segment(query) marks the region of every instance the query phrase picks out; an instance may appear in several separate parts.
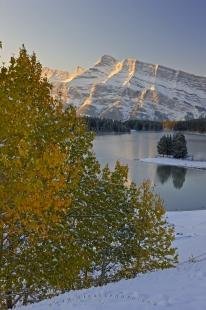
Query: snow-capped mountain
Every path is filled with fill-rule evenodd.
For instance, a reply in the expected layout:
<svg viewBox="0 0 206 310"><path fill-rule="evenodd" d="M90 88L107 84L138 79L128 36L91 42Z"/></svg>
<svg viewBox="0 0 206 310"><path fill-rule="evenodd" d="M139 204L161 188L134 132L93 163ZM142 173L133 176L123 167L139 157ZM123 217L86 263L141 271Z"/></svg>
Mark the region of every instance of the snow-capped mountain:
<svg viewBox="0 0 206 310"><path fill-rule="evenodd" d="M73 79L80 74L84 72L85 68L84 70L83 68L78 66L74 72L69 73L68 71L64 71L55 69L51 69L47 67L44 67L42 71L42 75L47 77L49 81L53 86L52 90L52 94L55 96L59 96L61 93L61 96L64 102L66 102L68 97L67 93L68 91L69 82Z"/></svg>
<svg viewBox="0 0 206 310"><path fill-rule="evenodd" d="M206 116L206 77L198 76L181 71L172 69L159 65L150 64L129 58L120 61L108 55L104 55L94 66L88 69L84 69L79 67L72 73L44 68L43 75L47 76L50 82L54 85L53 94L56 94L61 91L65 104L71 104L76 106L78 114L122 120L131 119L140 119L161 120L165 119L178 120Z"/></svg>

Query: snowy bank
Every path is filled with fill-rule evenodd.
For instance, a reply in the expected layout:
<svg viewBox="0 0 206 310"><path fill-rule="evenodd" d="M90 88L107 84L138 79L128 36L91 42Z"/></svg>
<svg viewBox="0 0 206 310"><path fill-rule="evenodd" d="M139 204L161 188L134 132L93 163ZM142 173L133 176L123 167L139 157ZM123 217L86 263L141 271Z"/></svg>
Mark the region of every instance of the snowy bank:
<svg viewBox="0 0 206 310"><path fill-rule="evenodd" d="M20 310L101 310L105 309L110 310L138 310L136 309L145 310L180 310L206 310L206 304L206 230L206 210L181 212L168 212L168 220L175 225L176 235L175 245L178 249L180 262L176 268L148 273L140 275L133 279L127 280L122 280L116 283L109 284L102 287L93 288L66 293L45 301L32 305L16 308Z"/></svg>
<svg viewBox="0 0 206 310"><path fill-rule="evenodd" d="M144 158L140 159L140 161L157 164L165 165L182 167L189 168L202 169L206 169L206 161L199 161L193 160L179 159L164 157L156 157L154 158Z"/></svg>

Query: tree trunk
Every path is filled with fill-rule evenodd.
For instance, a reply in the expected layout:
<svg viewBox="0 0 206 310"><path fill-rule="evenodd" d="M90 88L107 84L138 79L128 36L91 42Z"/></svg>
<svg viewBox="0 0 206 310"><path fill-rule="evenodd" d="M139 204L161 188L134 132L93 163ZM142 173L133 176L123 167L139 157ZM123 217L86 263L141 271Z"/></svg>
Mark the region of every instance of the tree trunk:
<svg viewBox="0 0 206 310"><path fill-rule="evenodd" d="M105 279L107 264L105 260L102 265L101 271L101 275L100 275L99 279L98 283L99 281L99 285L103 285L105 283Z"/></svg>
<svg viewBox="0 0 206 310"><path fill-rule="evenodd" d="M12 292L10 291L9 290L6 294L6 305L7 309L12 309L13 307Z"/></svg>

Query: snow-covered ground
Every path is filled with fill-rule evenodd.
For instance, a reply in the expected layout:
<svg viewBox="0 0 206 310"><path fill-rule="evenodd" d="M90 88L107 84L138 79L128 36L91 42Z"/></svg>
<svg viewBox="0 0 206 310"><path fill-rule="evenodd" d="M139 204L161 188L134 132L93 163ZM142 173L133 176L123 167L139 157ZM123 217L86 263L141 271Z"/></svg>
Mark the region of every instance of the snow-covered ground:
<svg viewBox="0 0 206 310"><path fill-rule="evenodd" d="M175 225L176 233L175 245L178 249L179 255L179 263L176 268L148 273L140 275L134 279L124 280L101 287L69 292L48 300L36 304L18 308L18 310L113 310L166 310L206 310L206 210L199 211L175 212L167 212L169 221Z"/></svg>
<svg viewBox="0 0 206 310"><path fill-rule="evenodd" d="M193 160L179 159L164 157L157 157L153 158L144 158L140 159L141 161L149 163L152 163L164 165L176 166L190 168L202 169L206 169L206 161L199 161Z"/></svg>

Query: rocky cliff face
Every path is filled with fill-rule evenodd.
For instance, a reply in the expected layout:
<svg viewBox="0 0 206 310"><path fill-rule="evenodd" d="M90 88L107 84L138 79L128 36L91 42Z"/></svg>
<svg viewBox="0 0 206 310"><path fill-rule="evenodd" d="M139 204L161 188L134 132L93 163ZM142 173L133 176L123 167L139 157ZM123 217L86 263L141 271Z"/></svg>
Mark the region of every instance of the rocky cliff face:
<svg viewBox="0 0 206 310"><path fill-rule="evenodd" d="M69 104L76 106L78 114L99 117L110 118L119 120L134 119L140 119L161 120L165 119L178 120L202 117L206 116L206 77L202 77L175 70L159 65L155 65L142 62L135 59L127 59L119 61L109 55L104 55L94 66L86 70L81 68L72 73L45 68L42 74L47 75L50 82L54 85L53 92L56 95L58 91L62 91L62 96L66 105Z"/></svg>

